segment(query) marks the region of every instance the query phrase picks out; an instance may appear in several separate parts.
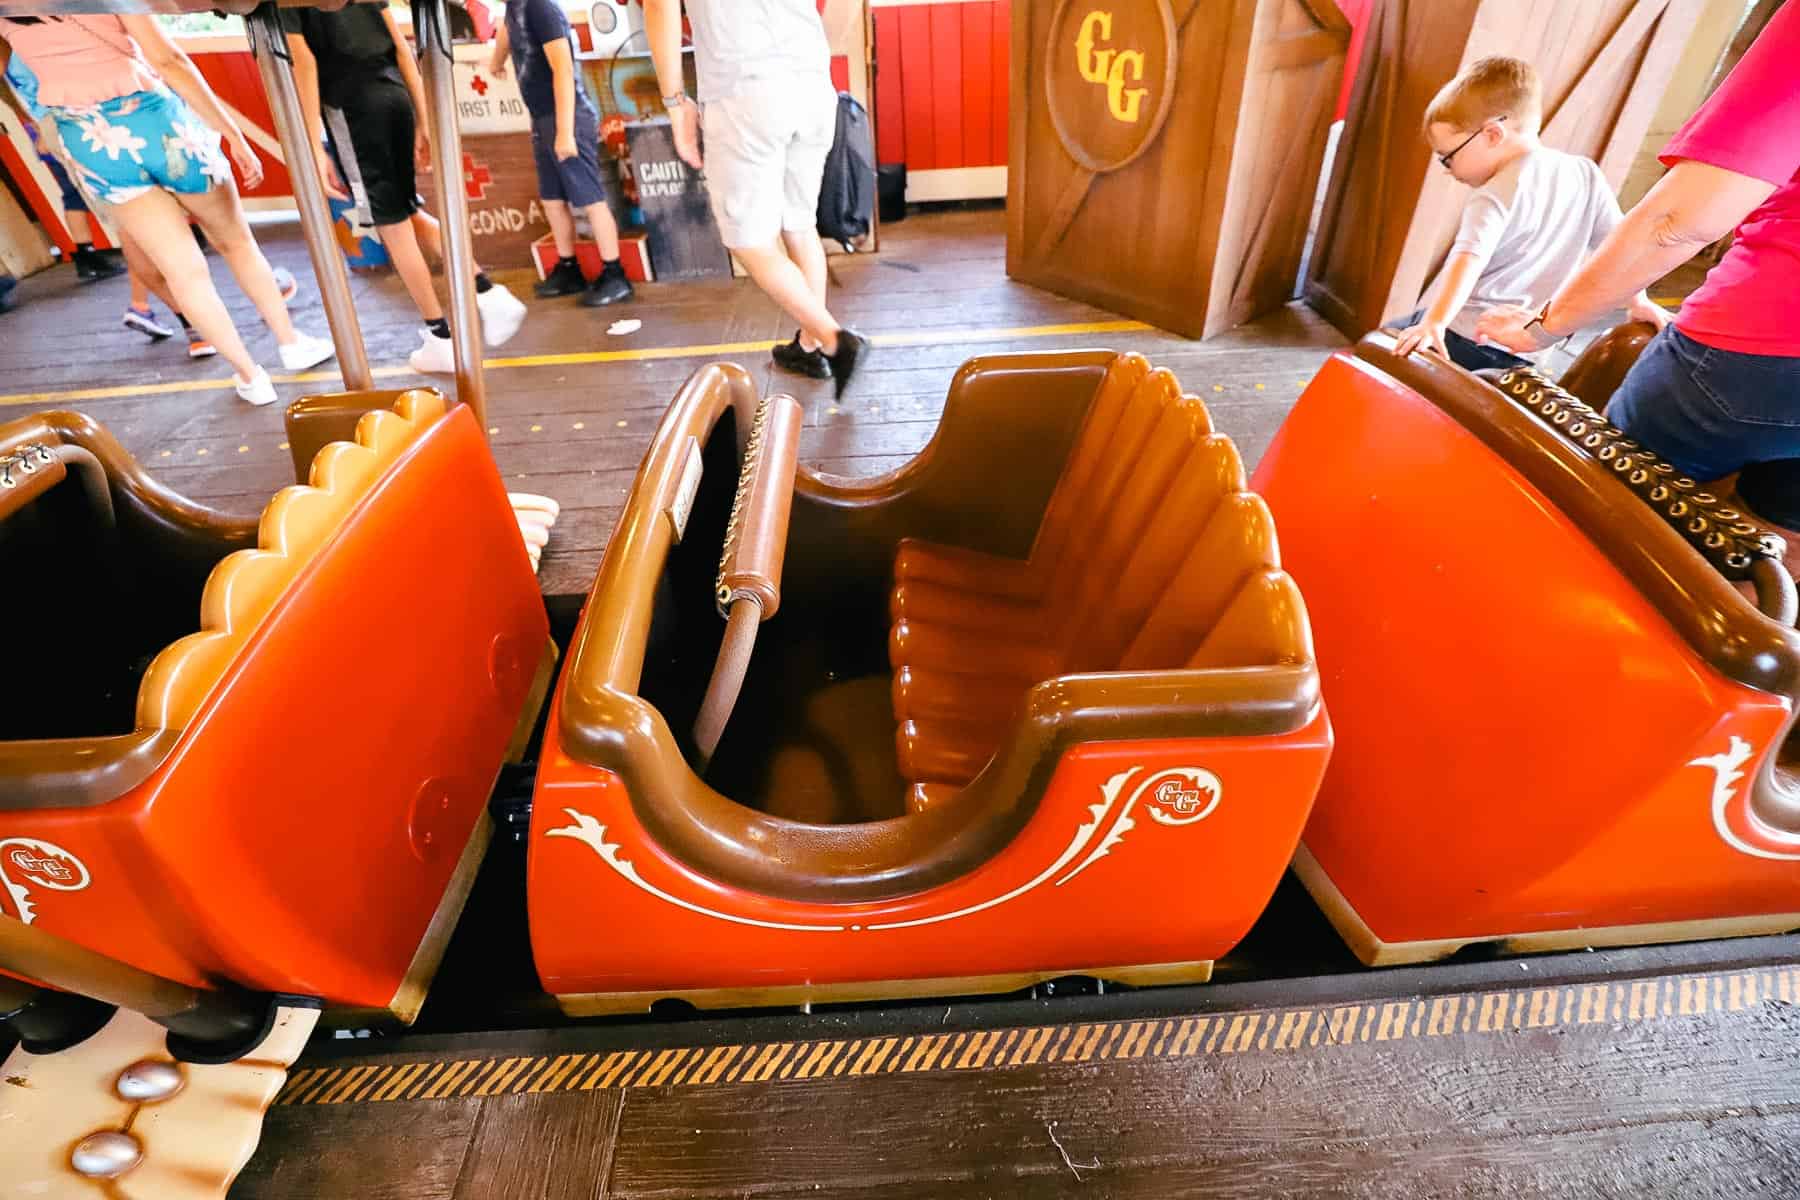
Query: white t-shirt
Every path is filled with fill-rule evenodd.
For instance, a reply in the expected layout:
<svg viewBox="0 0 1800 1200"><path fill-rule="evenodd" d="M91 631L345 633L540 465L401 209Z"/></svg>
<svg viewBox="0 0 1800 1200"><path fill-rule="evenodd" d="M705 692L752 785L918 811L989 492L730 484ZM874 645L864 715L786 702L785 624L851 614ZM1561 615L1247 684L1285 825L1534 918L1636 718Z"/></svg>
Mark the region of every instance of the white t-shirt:
<svg viewBox="0 0 1800 1200"><path fill-rule="evenodd" d="M829 46L815 0L685 0L696 52L699 98L703 102L731 98L752 80L786 77L802 87L829 78Z"/></svg>
<svg viewBox="0 0 1800 1200"><path fill-rule="evenodd" d="M1618 201L1598 166L1590 159L1549 148L1538 148L1507 164L1486 184L1476 189L1465 207L1451 253L1470 252L1487 260L1469 300L1449 325L1451 329L1473 340L1476 322L1491 307L1508 304L1538 308L1553 295L1623 218Z"/></svg>

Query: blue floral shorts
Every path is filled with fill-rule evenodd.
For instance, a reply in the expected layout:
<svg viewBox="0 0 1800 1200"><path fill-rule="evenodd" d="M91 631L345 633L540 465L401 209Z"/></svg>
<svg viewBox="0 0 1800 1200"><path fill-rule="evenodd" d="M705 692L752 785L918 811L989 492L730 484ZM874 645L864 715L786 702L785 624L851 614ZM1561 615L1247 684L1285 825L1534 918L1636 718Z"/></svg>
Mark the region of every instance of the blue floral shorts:
<svg viewBox="0 0 1800 1200"><path fill-rule="evenodd" d="M106 204L122 205L158 187L181 194L199 194L232 178L219 133L199 118L179 97L166 90L136 92L93 107L52 109L61 139L71 161L90 190Z"/></svg>

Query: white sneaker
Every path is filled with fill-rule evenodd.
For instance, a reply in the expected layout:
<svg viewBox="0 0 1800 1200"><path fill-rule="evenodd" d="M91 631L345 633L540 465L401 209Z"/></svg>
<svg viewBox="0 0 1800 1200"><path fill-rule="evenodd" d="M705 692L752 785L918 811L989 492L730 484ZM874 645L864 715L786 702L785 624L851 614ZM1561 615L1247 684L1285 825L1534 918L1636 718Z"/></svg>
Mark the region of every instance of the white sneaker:
<svg viewBox="0 0 1800 1200"><path fill-rule="evenodd" d="M429 330L421 331L421 346L409 355L409 364L414 371L423 374L454 374L455 364L452 340L446 337L439 337Z"/></svg>
<svg viewBox="0 0 1800 1200"><path fill-rule="evenodd" d="M233 382L237 397L251 405L261 407L274 402L278 397L268 374L264 368L258 366L255 373L248 382L241 381L234 375Z"/></svg>
<svg viewBox="0 0 1800 1200"><path fill-rule="evenodd" d="M496 284L486 292L477 295L476 300L483 327L485 344L489 347L497 347L506 343L518 332L527 314L527 306L505 287Z"/></svg>
<svg viewBox="0 0 1800 1200"><path fill-rule="evenodd" d="M335 348L331 340L300 333L294 342L279 346L280 357L284 368L289 371L305 370L335 357Z"/></svg>

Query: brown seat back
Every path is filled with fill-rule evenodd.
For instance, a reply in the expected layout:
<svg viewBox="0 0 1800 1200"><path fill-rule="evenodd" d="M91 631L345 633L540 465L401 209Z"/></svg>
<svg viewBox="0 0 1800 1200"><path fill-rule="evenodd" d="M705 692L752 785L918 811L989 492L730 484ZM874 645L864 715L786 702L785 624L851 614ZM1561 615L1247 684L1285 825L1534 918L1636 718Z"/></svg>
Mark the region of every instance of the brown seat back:
<svg viewBox="0 0 1800 1200"><path fill-rule="evenodd" d="M1656 332L1656 328L1647 322L1629 321L1613 328L1590 344L1562 376L1560 386L1602 414L1609 401Z"/></svg>
<svg viewBox="0 0 1800 1200"><path fill-rule="evenodd" d="M1123 670L1164 669L1187 660L1200 647L1233 600L1242 582L1255 571L1278 567L1279 560L1273 520L1265 503L1255 494L1239 490L1223 498L1187 547L1187 552L1139 627L1118 665Z"/></svg>
<svg viewBox="0 0 1800 1200"><path fill-rule="evenodd" d="M1118 356L1107 369L1049 502L1030 555L1033 567L1055 575L1071 543L1090 535L1095 515L1083 500L1108 461L1111 448L1138 391L1152 373L1143 356L1128 354ZM1164 380L1152 386L1166 387Z"/></svg>

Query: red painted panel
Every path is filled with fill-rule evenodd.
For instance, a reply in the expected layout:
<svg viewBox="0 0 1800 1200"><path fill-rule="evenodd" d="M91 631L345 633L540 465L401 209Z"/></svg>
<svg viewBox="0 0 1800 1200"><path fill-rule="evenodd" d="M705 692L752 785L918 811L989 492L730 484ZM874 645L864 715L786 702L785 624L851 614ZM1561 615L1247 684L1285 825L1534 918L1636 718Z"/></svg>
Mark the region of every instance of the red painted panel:
<svg viewBox="0 0 1800 1200"><path fill-rule="evenodd" d="M912 172L957 164L940 162L935 148L933 87L934 81L930 7L907 6L894 10L900 26L901 51L904 61L905 161Z"/></svg>
<svg viewBox="0 0 1800 1200"><path fill-rule="evenodd" d="M999 0L993 7L991 52L993 65L994 102L991 114L991 146L989 163L1003 166L1008 160L1009 102L1011 83L1010 50L1011 44L1011 0Z"/></svg>
<svg viewBox="0 0 1800 1200"><path fill-rule="evenodd" d="M962 60L962 35L961 4L928 6L932 51L932 93L933 139L936 149L936 164L941 167L955 167L967 165L963 147L964 123L960 111Z"/></svg>
<svg viewBox="0 0 1800 1200"><path fill-rule="evenodd" d="M273 118L263 88L260 74L248 49L243 50L193 53L191 57L215 94L239 114L236 118L240 124L248 123L271 139L275 138ZM292 195L292 184L283 163L257 142L250 130L245 131L263 164L265 177L256 189L243 189L241 178L238 184L245 195L257 197L286 197Z"/></svg>
<svg viewBox="0 0 1800 1200"><path fill-rule="evenodd" d="M830 72L834 87L841 92L850 90L849 60L847 56L837 55L830 58Z"/></svg>
<svg viewBox="0 0 1800 1200"><path fill-rule="evenodd" d="M897 163L906 162L904 86L904 69L899 22L892 9L880 9L873 12L876 60L875 99L878 162Z"/></svg>
<svg viewBox="0 0 1800 1200"><path fill-rule="evenodd" d="M1352 26L1352 35L1348 47L1343 81L1333 120L1343 120L1346 114L1360 59L1365 36L1373 15L1374 0L1336 0L1338 6Z"/></svg>
<svg viewBox="0 0 1800 1200"><path fill-rule="evenodd" d="M992 73L993 8L986 4L949 5L948 12L961 12L962 64L961 124L964 131L962 166L985 166L993 163L991 131L993 99L996 83Z"/></svg>

